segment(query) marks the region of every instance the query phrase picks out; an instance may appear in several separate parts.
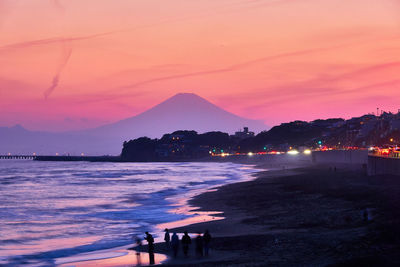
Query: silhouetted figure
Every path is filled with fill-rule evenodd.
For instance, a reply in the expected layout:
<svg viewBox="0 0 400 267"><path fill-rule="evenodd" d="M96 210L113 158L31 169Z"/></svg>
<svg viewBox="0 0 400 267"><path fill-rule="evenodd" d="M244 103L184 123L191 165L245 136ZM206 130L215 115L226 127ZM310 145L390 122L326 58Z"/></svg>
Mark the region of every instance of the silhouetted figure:
<svg viewBox="0 0 400 267"><path fill-rule="evenodd" d="M138 236L136 239L136 254L137 262L137 266L141 266L141 256L142 242L140 238Z"/></svg>
<svg viewBox="0 0 400 267"><path fill-rule="evenodd" d="M185 231L181 241L182 243L183 252L186 258L188 256L189 246L191 244L191 240L190 236L189 236L187 231Z"/></svg>
<svg viewBox="0 0 400 267"><path fill-rule="evenodd" d="M170 248L170 236L169 231L166 227L165 231L164 240L166 245L166 249L169 250Z"/></svg>
<svg viewBox="0 0 400 267"><path fill-rule="evenodd" d="M200 233L199 233L195 240L196 248L196 253L198 257L202 257L203 255L203 238Z"/></svg>
<svg viewBox="0 0 400 267"><path fill-rule="evenodd" d="M154 253L154 239L152 235L150 233L146 232L145 231L146 235L145 239L148 243L148 247L149 259L150 265L155 264Z"/></svg>
<svg viewBox="0 0 400 267"><path fill-rule="evenodd" d="M173 251L175 259L176 258L178 253L179 245L179 239L178 235L174 232L171 239L171 244Z"/></svg>
<svg viewBox="0 0 400 267"><path fill-rule="evenodd" d="M209 253L210 243L212 238L209 232L209 230L206 230L203 236L204 246L205 257L206 255L207 257Z"/></svg>

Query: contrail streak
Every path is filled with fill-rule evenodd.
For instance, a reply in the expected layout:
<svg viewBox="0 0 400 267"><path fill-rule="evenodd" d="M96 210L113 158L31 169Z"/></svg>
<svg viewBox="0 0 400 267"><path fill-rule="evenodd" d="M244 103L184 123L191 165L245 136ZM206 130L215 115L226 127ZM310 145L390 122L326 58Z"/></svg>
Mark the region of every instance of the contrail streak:
<svg viewBox="0 0 400 267"><path fill-rule="evenodd" d="M60 80L60 76L62 72L66 66L69 60L72 53L72 47L68 46L65 38L61 38L64 45L61 57L61 61L56 71L56 73L52 80L50 87L45 90L43 94L46 100L58 86ZM62 4L57 0L50 0L53 4L56 9L61 13L64 13L65 10ZM35 45L39 43L34 43L30 42L32 43L27 43L24 45Z"/></svg>
<svg viewBox="0 0 400 267"><path fill-rule="evenodd" d="M66 48L63 56L62 60L59 65L55 75L52 80L52 82L49 88L47 88L43 94L46 100L58 86L59 85L60 77L70 58L72 53L72 48Z"/></svg>

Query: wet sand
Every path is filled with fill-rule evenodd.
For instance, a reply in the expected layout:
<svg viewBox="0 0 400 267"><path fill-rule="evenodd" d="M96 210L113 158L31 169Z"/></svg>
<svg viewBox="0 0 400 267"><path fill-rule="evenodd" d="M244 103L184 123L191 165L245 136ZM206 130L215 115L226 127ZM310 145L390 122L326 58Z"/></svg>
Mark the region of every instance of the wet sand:
<svg viewBox="0 0 400 267"><path fill-rule="evenodd" d="M337 166L337 172L330 166L309 167L265 172L259 172L257 180L221 186L217 191L205 193L194 198L189 203L194 206L201 207L200 211L222 210L225 219L177 228L171 231L182 232L186 230L192 233L203 232L208 228L213 236L212 249L209 257L197 258L192 250L188 259L183 258L181 250L177 259L170 259L166 264L172 266L292 266L400 266L400 177L390 176L367 177L361 169L345 166ZM163 244L156 244L156 252L166 253ZM363 212L368 208L369 220L365 220Z"/></svg>
<svg viewBox="0 0 400 267"><path fill-rule="evenodd" d="M224 219L188 225L170 230L180 233L186 230L193 234L209 229L213 237L210 256L200 258L195 255L193 239L188 258L183 257L181 249L176 260L165 248L165 244L155 244L155 252L169 256L168 260L162 263L168 266L341 266L400 266L400 177L392 176L367 177L362 169L354 166L338 166L336 171L330 166L297 167L279 166L279 170L258 172L256 180L226 185L216 190L199 195L189 201L190 206L199 207L198 212L221 211L216 217L224 216ZM125 258L121 257L109 266L135 266L134 254L130 253ZM363 212L368 208L369 220L365 220ZM105 261L100 260L92 263L108 266ZM274 166L258 165L257 168L269 168ZM174 224L183 225L191 221ZM64 266L75 266L75 262ZM142 246L142 251L146 251L146 246ZM85 266L85 262L80 262L81 266ZM146 264L144 257L141 264Z"/></svg>
<svg viewBox="0 0 400 267"><path fill-rule="evenodd" d="M142 252L138 254L134 251L128 248L132 246L123 246L125 247L115 248L85 253L72 256L64 258L60 258L55 264L60 267L117 267L134 266L149 265L150 261L148 253ZM167 256L163 254L154 254L155 264L158 264L166 260Z"/></svg>

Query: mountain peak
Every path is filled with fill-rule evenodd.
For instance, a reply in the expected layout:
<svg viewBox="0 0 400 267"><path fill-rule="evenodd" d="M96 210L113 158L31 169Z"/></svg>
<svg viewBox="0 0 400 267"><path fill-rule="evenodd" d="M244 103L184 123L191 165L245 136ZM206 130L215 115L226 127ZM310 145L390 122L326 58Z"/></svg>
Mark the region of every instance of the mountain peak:
<svg viewBox="0 0 400 267"><path fill-rule="evenodd" d="M191 112L199 112L202 110L206 111L206 110L219 108L205 99L193 93L179 93L167 99L150 109L143 113L155 112L159 112L160 114L164 114L172 112L190 113Z"/></svg>
<svg viewBox="0 0 400 267"><path fill-rule="evenodd" d="M243 127L247 127L256 133L266 129L265 124L261 121L246 119L231 113L223 109L203 98L193 93L179 93L167 99L155 106L135 116L117 122L93 129L87 131L90 135L103 137L109 140L113 140L117 143L116 148L125 141L144 136L155 138L160 138L163 134L173 132L179 130L193 130L199 133L214 131L220 131L229 133L233 133Z"/></svg>
<svg viewBox="0 0 400 267"><path fill-rule="evenodd" d="M185 92L183 93L178 93L171 97L171 98L178 97L201 97L199 96L198 95L194 93L189 93Z"/></svg>
<svg viewBox="0 0 400 267"><path fill-rule="evenodd" d="M129 140L143 136L147 136L153 138L160 138L166 133L171 133L178 130L194 130L200 133L215 131L219 131L232 133L245 126L254 132L258 132L267 129L263 122L244 118L231 113L201 97L193 93L179 93L140 114L117 122L92 129L68 133L57 134L53 134L42 132L30 132L19 125L0 131L0 135L8 135L0 139L0 150L4 153L10 152L27 153L34 151L46 154L53 154L57 152L65 151L69 153L83 153L95 155L116 154L120 153L123 142Z"/></svg>
<svg viewBox="0 0 400 267"><path fill-rule="evenodd" d="M178 93L155 106L134 117L128 118L113 124L108 125L95 129L102 132L113 133L114 136L124 134L126 134L126 140L141 136L158 137L166 133L173 132L177 130L194 130L201 133L209 131L220 131L232 133L241 128L246 126L256 132L263 131L266 127L263 122L244 118L231 113L223 109L194 93Z"/></svg>
<svg viewBox="0 0 400 267"><path fill-rule="evenodd" d="M165 101L172 100L178 100L182 101L191 100L199 100L206 101L205 99L194 93L178 93L176 94Z"/></svg>

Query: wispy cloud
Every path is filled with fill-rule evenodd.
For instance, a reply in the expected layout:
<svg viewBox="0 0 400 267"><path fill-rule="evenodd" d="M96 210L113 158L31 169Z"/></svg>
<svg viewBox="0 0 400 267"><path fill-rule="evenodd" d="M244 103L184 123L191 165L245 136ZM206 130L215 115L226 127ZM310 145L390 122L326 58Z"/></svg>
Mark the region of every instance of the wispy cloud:
<svg viewBox="0 0 400 267"><path fill-rule="evenodd" d="M274 94L269 91L263 93L261 92L252 96L246 96L254 102L257 99L263 99L256 104L244 107L243 112L246 113L258 113L275 108L279 106L286 106L288 107L294 103L301 105L309 105L310 101L322 105L325 103L329 103L329 105L336 105L338 99L345 100L358 101L359 97L355 98L355 100L351 97L347 96L352 94L359 95L360 92L363 92L363 98L370 100L369 103L371 103L383 96L389 99L396 99L396 97L391 91L389 95L383 88L393 88L400 92L400 80L396 79L378 83L369 84L365 86L354 87L343 90L332 86L323 86L311 88L306 86L302 86L290 85L274 89L276 90L281 90L283 93L279 95ZM223 102L229 102L223 97Z"/></svg>
<svg viewBox="0 0 400 267"><path fill-rule="evenodd" d="M357 76L365 76L369 75L392 68L396 68L400 67L400 61L391 61L393 62L388 62L377 64L363 68L361 68L357 70L333 77L328 80L332 81L335 80L352 79Z"/></svg>
<svg viewBox="0 0 400 267"><path fill-rule="evenodd" d="M7 11L8 11L7 9L6 0L0 0L0 27L1 27L3 23L6 16Z"/></svg>
<svg viewBox="0 0 400 267"><path fill-rule="evenodd" d="M323 52L347 46L348 45L339 45L330 47L309 49L291 52L283 53L275 55L263 57L222 68L193 72L186 73L173 75L161 76L141 81L120 87L120 89L129 89L136 88L141 86L158 82L185 78L190 77L203 76L236 71L249 67L256 64L286 58Z"/></svg>
<svg viewBox="0 0 400 267"><path fill-rule="evenodd" d="M225 96L218 98L218 103L228 103L237 106L243 103L254 103L253 105L244 107L244 112L252 113L282 104L287 105L298 102L311 100L315 102L324 101L333 101L333 99L353 99L352 95L359 95L361 91L362 94L371 96L378 95L393 95L394 92L399 92L397 96L400 96L400 79L390 79L386 74L386 80L380 81L384 77L377 79L367 79L374 74L383 74L390 70L394 72L400 66L400 62L386 62L377 64L340 74L327 76L325 75L301 82L289 82L284 85L267 87L262 89L247 92L232 96ZM347 83L349 80L353 81L357 81L357 85ZM360 87L360 83L365 84Z"/></svg>
<svg viewBox="0 0 400 267"><path fill-rule="evenodd" d="M54 7L58 9L61 12L65 12L65 8L61 2L60 0L50 0Z"/></svg>
<svg viewBox="0 0 400 267"><path fill-rule="evenodd" d="M400 81L399 79L396 79L392 80L370 84L363 86L358 87L345 90L338 90L332 93L335 94L339 95L344 94L350 94L354 93L357 94L360 92L365 92L363 93L372 92L370 91L375 92L376 89L381 88L379 89L386 88L394 88L398 90L394 90L398 92L400 96ZM380 93L384 93L381 89Z"/></svg>
<svg viewBox="0 0 400 267"><path fill-rule="evenodd" d="M261 3L265 5L275 4L283 2L288 2L293 0L280 0L270 1L256 0L254 1L241 1L237 3L226 5L228 4L221 5L212 9L208 8L203 10L198 11L196 14L184 15L176 17L166 18L156 22L144 25L141 25L108 31L89 35L70 37L54 37L41 39L22 42L14 43L6 45L0 46L0 52L9 50L33 47L33 46L37 46L55 44L69 41L70 42L80 41L85 40L108 36L114 34L131 32L137 30L154 27L171 23L183 22L189 20L196 19L209 16L211 11L222 11L230 7L239 7L242 5L248 5L253 3ZM49 0L53 6L62 11L65 11L65 8L62 4L60 0ZM6 0L0 0L0 20L1 22L2 8Z"/></svg>
<svg viewBox="0 0 400 267"><path fill-rule="evenodd" d="M85 40L92 39L109 35L115 33L113 32L103 32L105 33L100 33L91 35L72 37L58 37L41 39L29 41L15 43L2 46L0 46L0 52L5 51L16 49L34 47L34 46L38 46L54 44L58 44L67 42L71 42Z"/></svg>

